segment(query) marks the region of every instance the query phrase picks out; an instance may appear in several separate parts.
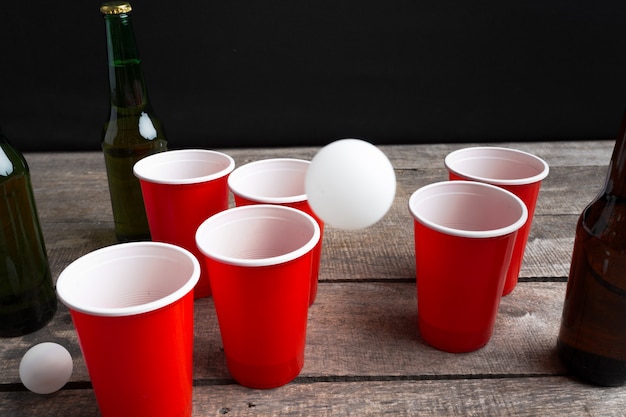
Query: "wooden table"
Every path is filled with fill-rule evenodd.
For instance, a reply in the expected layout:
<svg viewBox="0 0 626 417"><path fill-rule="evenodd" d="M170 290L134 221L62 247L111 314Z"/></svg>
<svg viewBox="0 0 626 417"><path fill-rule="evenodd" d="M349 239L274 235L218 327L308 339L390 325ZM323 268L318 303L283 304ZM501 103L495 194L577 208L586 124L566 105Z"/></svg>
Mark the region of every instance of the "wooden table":
<svg viewBox="0 0 626 417"><path fill-rule="evenodd" d="M310 308L304 370L294 382L274 390L251 390L235 384L226 369L212 298L196 300L194 368L194 416L245 415L378 415L384 413L427 416L566 415L623 416L626 412L626 388L603 388L587 385L568 375L554 352L577 218L602 185L613 145L613 141L580 141L572 142L507 143L495 144L529 151L545 159L552 169L541 190L519 283L514 292L502 300L494 336L487 346L473 353L453 354L437 351L424 343L417 329L417 316L412 221L407 209L408 196L424 184L447 179L442 160L447 153L470 144L381 146L396 168L398 186L394 205L385 218L370 229L349 232L330 227L326 228L317 302ZM0 340L0 416L95 416L100 415L67 309L61 305L53 321L43 329L23 337ZM115 243L103 156L99 153L27 153L33 184L54 278L73 260L92 250ZM54 341L66 346L74 357L74 374L64 390L41 397L26 390L18 379L19 360L29 347L44 341ZM239 165L255 160L278 156L311 159L319 148L284 148L278 149L225 149Z"/></svg>

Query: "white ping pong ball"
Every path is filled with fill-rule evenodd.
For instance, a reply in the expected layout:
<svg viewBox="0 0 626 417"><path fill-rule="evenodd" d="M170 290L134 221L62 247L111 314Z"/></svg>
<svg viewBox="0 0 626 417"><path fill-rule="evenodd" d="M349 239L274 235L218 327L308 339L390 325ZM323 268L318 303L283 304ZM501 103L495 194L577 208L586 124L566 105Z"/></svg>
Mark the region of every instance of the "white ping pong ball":
<svg viewBox="0 0 626 417"><path fill-rule="evenodd" d="M69 380L72 374L73 368L72 358L69 352L62 346L56 343L48 342L44 342L31 347L24 355L21 360L19 367L19 373L20 379L26 388L35 393L40 394L49 394L57 391L63 387Z"/></svg>
<svg viewBox="0 0 626 417"><path fill-rule="evenodd" d="M308 202L315 214L327 224L342 229L359 229L368 227L379 221L387 212L392 205L396 189L396 178L392 164L380 149L368 142L356 139L343 139L331 143L320 150L311 161L305 177L305 186Z"/></svg>

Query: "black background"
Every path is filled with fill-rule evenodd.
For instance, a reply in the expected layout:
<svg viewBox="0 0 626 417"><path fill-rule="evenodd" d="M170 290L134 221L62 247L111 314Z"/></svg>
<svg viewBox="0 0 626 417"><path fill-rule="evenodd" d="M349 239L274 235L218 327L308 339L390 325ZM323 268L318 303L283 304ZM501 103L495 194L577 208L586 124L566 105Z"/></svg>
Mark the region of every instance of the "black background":
<svg viewBox="0 0 626 417"><path fill-rule="evenodd" d="M597 139L614 137L626 102L626 3L622 0L592 2L551 0L501 1L318 0L186 1L134 0L132 17L152 104L166 127L171 148L308 145L322 145L343 137L359 137L377 144L521 140ZM104 29L99 2L80 0L53 3L36 0L4 2L0 27L2 93L0 97L0 125L20 150L100 149L101 129L109 111Z"/></svg>

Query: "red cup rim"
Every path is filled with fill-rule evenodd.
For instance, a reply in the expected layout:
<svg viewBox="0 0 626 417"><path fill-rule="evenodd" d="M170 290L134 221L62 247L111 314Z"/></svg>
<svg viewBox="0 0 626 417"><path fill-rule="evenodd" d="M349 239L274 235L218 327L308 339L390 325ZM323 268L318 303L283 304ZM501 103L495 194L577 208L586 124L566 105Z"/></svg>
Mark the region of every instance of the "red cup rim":
<svg viewBox="0 0 626 417"><path fill-rule="evenodd" d="M313 250L321 237L321 230L316 220L311 216L303 211L286 206L265 204L258 204L235 207L225 210L210 217L201 224L196 233L196 241L198 248L205 256L226 264L247 267L258 267L282 264L296 259ZM311 228L311 234L303 244L294 248L287 249L279 255L251 257L235 256L227 254L228 251L221 251L214 248L207 239L217 235L216 231L224 227L228 227L240 220L246 220L246 216L258 219L266 219L297 222L302 222ZM232 237L237 235L228 234Z"/></svg>
<svg viewBox="0 0 626 417"><path fill-rule="evenodd" d="M236 195L245 199L259 203L274 204L287 204L306 201L307 197L305 192L291 195L271 196L259 194L257 187L242 187L241 183L246 177L257 173L283 171L288 175L287 172L297 172L305 174L311 161L293 158L270 158L251 162L241 166L234 170L228 178L228 185L231 192ZM302 189L304 190L304 181Z"/></svg>
<svg viewBox="0 0 626 417"><path fill-rule="evenodd" d="M93 251L75 260L62 271L57 280L56 287L59 299L70 309L94 316L101 316L116 317L137 315L157 310L171 304L189 293L196 285L200 276L200 265L198 260L187 250L171 244L158 242L129 242L110 246ZM84 287L92 276L88 272L119 261L127 261L135 257L140 262L153 262L159 260L166 260L173 263L188 264L189 276L180 279L180 282L174 282L168 275L167 279L174 285L165 294L148 297L149 301L132 303L127 306L105 307L92 304L77 292L76 288ZM131 277L121 277L130 278L137 275L137 270L128 272ZM113 274L98 274L105 280ZM147 293L154 290L149 288L143 291ZM105 283L101 288L107 288Z"/></svg>
<svg viewBox="0 0 626 417"><path fill-rule="evenodd" d="M527 185L539 182L546 178L549 173L549 166L544 160L530 153L520 150L502 147L496 147L484 146L482 147L470 147L456 150L448 154L444 160L444 164L447 169L452 172L463 178L487 183L497 185ZM517 163L522 163L532 168L536 173L533 175L515 178L500 178L486 177L459 170L458 162L474 159L480 160L507 159Z"/></svg>
<svg viewBox="0 0 626 417"><path fill-rule="evenodd" d="M415 191L411 196L409 200L409 210L414 219L419 222L432 229L448 235L471 238L490 238L502 236L515 232L521 228L525 224L528 219L528 211L524 202L514 194L502 188L492 185L484 183L471 181L463 181L446 181L429 184ZM494 195L514 206L519 212L515 219L504 226L483 230L478 230L458 228L446 226L431 220L420 212L418 205L420 200L425 196L429 198L428 193L434 193L438 188L447 191L447 194L477 194L481 195L487 193ZM429 197L435 197L443 193L435 194Z"/></svg>
<svg viewBox="0 0 626 417"><path fill-rule="evenodd" d="M133 171L135 176L141 180L153 183L173 185L190 184L194 184L211 181L225 176L231 173L235 167L235 161L228 155L220 152L202 149L186 149L182 150L172 150L153 154L143 158L134 164ZM162 168L168 165L180 164L187 165L194 163L213 163L218 162L221 168L215 171L205 175L195 175L186 177L180 176L167 176Z"/></svg>

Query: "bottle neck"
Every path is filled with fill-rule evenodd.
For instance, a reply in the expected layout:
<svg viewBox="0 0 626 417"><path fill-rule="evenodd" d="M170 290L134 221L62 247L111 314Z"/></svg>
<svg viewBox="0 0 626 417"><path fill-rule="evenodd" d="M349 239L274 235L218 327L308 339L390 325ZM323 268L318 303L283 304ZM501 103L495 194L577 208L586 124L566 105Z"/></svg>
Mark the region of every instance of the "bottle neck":
<svg viewBox="0 0 626 417"><path fill-rule="evenodd" d="M617 135L611 159L609 164L607 177L604 188L604 194L612 195L621 199L626 199L626 112L620 127L619 134Z"/></svg>
<svg viewBox="0 0 626 417"><path fill-rule="evenodd" d="M106 34L108 61L110 94L111 106L118 111L130 110L141 111L148 103L147 92L138 51L130 18L128 14L104 15Z"/></svg>

